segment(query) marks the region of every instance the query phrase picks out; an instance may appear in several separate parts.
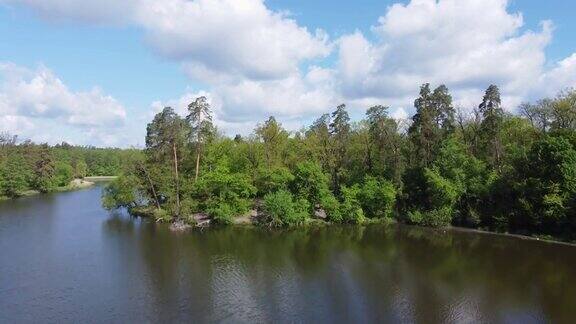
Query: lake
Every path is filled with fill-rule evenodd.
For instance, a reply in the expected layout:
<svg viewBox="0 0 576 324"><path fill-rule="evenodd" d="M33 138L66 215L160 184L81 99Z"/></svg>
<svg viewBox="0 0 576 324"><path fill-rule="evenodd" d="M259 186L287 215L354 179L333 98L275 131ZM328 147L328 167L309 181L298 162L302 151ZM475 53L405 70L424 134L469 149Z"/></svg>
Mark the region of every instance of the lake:
<svg viewBox="0 0 576 324"><path fill-rule="evenodd" d="M369 322L452 323L456 322L517 323L576 323L576 247L473 232L436 230L402 226L341 226L288 230L273 230L237 227L216 228L173 234L167 226L131 217L123 213L109 213L100 207L101 185L86 190L35 196L0 203L0 323L189 322L309 322L358 323Z"/></svg>

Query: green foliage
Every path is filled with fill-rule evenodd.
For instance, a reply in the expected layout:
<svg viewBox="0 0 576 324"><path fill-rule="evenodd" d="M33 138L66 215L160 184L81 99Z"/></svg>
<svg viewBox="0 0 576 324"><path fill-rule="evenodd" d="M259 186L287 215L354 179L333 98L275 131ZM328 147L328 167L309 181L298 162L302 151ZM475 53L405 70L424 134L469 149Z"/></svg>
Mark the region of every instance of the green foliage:
<svg viewBox="0 0 576 324"><path fill-rule="evenodd" d="M495 194L519 202L515 204L506 204L503 209L508 218L509 226L519 230L540 231L546 234L572 236L576 228L574 220L574 204L576 197L576 151L568 139L558 136L546 136L533 145L526 157L518 159L516 169L509 174L507 178L500 183L500 187L495 190Z"/></svg>
<svg viewBox="0 0 576 324"><path fill-rule="evenodd" d="M282 167L266 168L262 167L258 169L256 177L255 184L258 189L258 195L263 196L268 193L274 192L282 189L287 190L291 182L294 181L294 177L288 168Z"/></svg>
<svg viewBox="0 0 576 324"><path fill-rule="evenodd" d="M62 162L57 162L55 166L55 179L56 185L60 187L67 186L73 179L73 171L74 173L72 166L66 163Z"/></svg>
<svg viewBox="0 0 576 324"><path fill-rule="evenodd" d="M320 165L314 162L302 162L297 164L294 169L294 178L291 185L292 190L297 196L311 203L311 212L317 208L323 209L326 213L329 220L336 222L341 222L340 204L329 188L329 181L328 177L323 171Z"/></svg>
<svg viewBox="0 0 576 324"><path fill-rule="evenodd" d="M453 211L449 208L445 207L444 208L434 209L426 211L414 210L408 212L408 218L409 222L416 225L432 227L441 227L449 225L451 220Z"/></svg>
<svg viewBox="0 0 576 324"><path fill-rule="evenodd" d="M342 202L340 205L340 209L341 221L345 223L360 224L364 222L365 218L359 198L358 200L361 190L358 184L350 187L343 186L341 189L342 198Z"/></svg>
<svg viewBox="0 0 576 324"><path fill-rule="evenodd" d="M366 177L366 178L360 189L359 198L363 210L367 215L368 217L383 218L392 216L396 200L396 190L394 186L390 181L384 180L379 180L373 177Z"/></svg>
<svg viewBox="0 0 576 324"><path fill-rule="evenodd" d="M152 215L154 219L158 222L162 222L164 223L172 221L173 218L171 214L167 211L163 209L154 209Z"/></svg>
<svg viewBox="0 0 576 324"><path fill-rule="evenodd" d="M55 167L53 158L51 153L47 145L43 145L40 149L39 156L34 166L34 182L33 186L35 189L45 193L50 191L56 186L55 171Z"/></svg>
<svg viewBox="0 0 576 324"><path fill-rule="evenodd" d="M253 197L256 193L256 188L251 184L251 180L246 174L236 173L232 173L226 165L218 165L214 170L204 173L194 185L194 197L204 203L204 209L209 210L219 210L219 204L228 204L234 215L242 214L247 212L251 204L249 199ZM226 210L221 210L216 212L222 214L221 212Z"/></svg>
<svg viewBox="0 0 576 324"><path fill-rule="evenodd" d="M5 196L10 197L16 197L22 194L28 187L28 180L31 175L31 171L26 167L26 163L23 157L19 155L9 155L6 159L0 166L0 177L3 181L0 181L0 193Z"/></svg>
<svg viewBox="0 0 576 324"><path fill-rule="evenodd" d="M237 210L228 203L224 201L217 200L210 204L209 203L208 213L216 223L221 224L231 224L235 215L237 215Z"/></svg>
<svg viewBox="0 0 576 324"><path fill-rule="evenodd" d="M293 226L303 224L308 217L309 204L304 198L295 199L289 191L284 190L280 190L276 192L267 194L264 198L263 209L266 216L265 224L276 227L289 226Z"/></svg>
<svg viewBox="0 0 576 324"><path fill-rule="evenodd" d="M123 208L131 208L136 206L136 195L135 191L137 187L135 178L130 176L121 175L104 188L102 196L102 203L103 207L109 210Z"/></svg>

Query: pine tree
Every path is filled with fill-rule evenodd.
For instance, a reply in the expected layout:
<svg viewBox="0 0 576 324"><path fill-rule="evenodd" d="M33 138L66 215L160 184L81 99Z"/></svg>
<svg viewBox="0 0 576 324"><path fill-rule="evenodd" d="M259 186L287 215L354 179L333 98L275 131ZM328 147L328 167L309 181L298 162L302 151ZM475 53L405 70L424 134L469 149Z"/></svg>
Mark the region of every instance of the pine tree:
<svg viewBox="0 0 576 324"><path fill-rule="evenodd" d="M332 142L332 153L334 164L332 170L332 184L335 191L339 191L341 181L343 177L342 172L346 163L350 132L350 118L347 112L344 104L340 104L332 114L332 121L329 126Z"/></svg>
<svg viewBox="0 0 576 324"><path fill-rule="evenodd" d="M188 105L188 109L189 113L185 120L191 125L190 139L191 143L195 146L196 152L195 176L194 180L197 181L200 167L200 162L203 146L209 141L210 141L215 134L215 129L212 120L212 113L206 97L203 96L198 98L193 102Z"/></svg>

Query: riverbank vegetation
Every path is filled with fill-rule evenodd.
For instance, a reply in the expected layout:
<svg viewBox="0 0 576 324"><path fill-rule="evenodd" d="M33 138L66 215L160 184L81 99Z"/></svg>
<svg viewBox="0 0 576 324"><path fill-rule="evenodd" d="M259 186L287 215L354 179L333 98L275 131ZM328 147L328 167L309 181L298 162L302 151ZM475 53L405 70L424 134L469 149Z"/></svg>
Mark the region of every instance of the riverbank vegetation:
<svg viewBox="0 0 576 324"><path fill-rule="evenodd" d="M189 104L187 117L180 117L169 106L156 115L147 128L146 150L131 155L124 165L123 174L104 191L103 203L109 209L127 207L133 211L147 211L159 220L195 222L195 215L206 215L216 222L227 224L247 215L268 226L290 226L307 223L314 218L336 223L359 223L392 219L405 223L436 227L452 225L496 231L547 236L568 240L576 239L576 91L564 91L554 98L520 105L516 114L506 113L502 106L499 90L494 84L488 88L476 107L456 110L447 87L424 84L414 104L415 114L408 122L390 118L388 106L375 106L368 109L363 120L352 122L344 105L340 105L330 114L322 115L308 127L296 132L288 132L273 116L259 124L251 135L231 138L221 135L212 122L212 114L206 98L202 97Z"/></svg>
<svg viewBox="0 0 576 324"><path fill-rule="evenodd" d="M130 154L130 150L110 149L104 149L89 147L72 146L66 143L53 146L45 144L35 144L30 141L18 142L17 137L3 132L0 136L0 198L12 198L39 192L43 193L83 187L87 182L71 180L80 179L89 176L101 176L116 175L120 173L122 161L125 155Z"/></svg>

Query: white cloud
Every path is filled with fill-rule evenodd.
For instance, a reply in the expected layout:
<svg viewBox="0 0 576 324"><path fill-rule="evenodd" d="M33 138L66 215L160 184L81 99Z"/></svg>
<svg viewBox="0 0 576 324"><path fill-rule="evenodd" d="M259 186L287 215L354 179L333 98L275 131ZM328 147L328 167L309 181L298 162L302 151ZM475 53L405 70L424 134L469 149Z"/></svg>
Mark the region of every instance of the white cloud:
<svg viewBox="0 0 576 324"><path fill-rule="evenodd" d="M39 129L38 121L51 121L56 122L63 127L69 127L86 130L87 132L104 131L109 131L122 126L125 122L126 112L123 106L116 100L110 96L103 94L100 89L94 88L85 92L73 92L54 73L44 66L40 66L36 69L30 69L9 63L0 63L0 104L1 128L11 132L31 136L35 135L30 131L48 131Z"/></svg>
<svg viewBox="0 0 576 324"><path fill-rule="evenodd" d="M8 63L0 63L0 70L0 99L0 113L31 117L38 117L58 119L72 125L95 127L102 126L117 126L122 124L126 116L126 112L120 103L110 96L102 94L100 88L94 88L86 92L73 92L51 71L42 65L35 70L31 70Z"/></svg>
<svg viewBox="0 0 576 324"><path fill-rule="evenodd" d="M554 96L559 90L563 90L565 88L576 88L576 52L567 58L559 62L550 70L543 74L539 81L539 89L541 89L539 95L546 96Z"/></svg>
<svg viewBox="0 0 576 324"><path fill-rule="evenodd" d="M416 95L420 84L429 82L435 85L445 84L452 90L457 100L464 100L460 96L475 90L482 90L492 83L498 84L506 96L523 96L537 83L545 63L545 49L551 38L553 28L550 22L542 22L540 31L521 32L523 21L521 14L507 12L507 0L413 0L406 4L394 4L372 29L378 40L372 44L359 32L342 37L339 43L339 68L344 81L342 91L352 98L370 96L384 98L393 98L409 94Z"/></svg>
<svg viewBox="0 0 576 324"><path fill-rule="evenodd" d="M229 121L245 121L251 119L261 120L271 115L275 115L279 117L304 117L324 111L336 105L340 100L334 90L335 89L333 71L317 67L313 67L304 75L297 73L280 80L256 81L246 80L236 83L219 85L214 87L214 93L222 100L222 119Z"/></svg>
<svg viewBox="0 0 576 324"><path fill-rule="evenodd" d="M481 100L484 89L492 82L500 86L505 106L511 109L521 101L534 96L551 95L564 87L576 85L576 54L556 64L546 61L546 49L552 38L553 24L546 20L534 31L527 30L521 13L509 13L509 0L412 0L390 6L377 21L368 35L356 30L331 43L324 31L310 31L300 25L290 16L267 8L263 0L142 0L89 2L78 0L0 0L13 4L21 4L50 19L90 21L99 23L128 24L140 28L152 50L161 56L181 64L185 72L202 86L204 92L189 90L180 98L152 104L152 110L157 111L165 105L174 106L179 113L184 114L187 104L200 94L208 96L213 102L217 123L230 133L246 133L247 128L273 114L295 128L296 123L331 110L338 104L344 102L355 112L375 104L391 105L392 116L406 118L412 110L412 103L421 83L430 82L433 86L447 84L458 106L473 107ZM38 82L33 77L24 83L18 104L19 112L6 111L7 116L34 116L66 118L66 122L72 125L86 124L115 114L106 113L91 120L73 112L85 107L109 107L113 111L122 111L121 106L113 99L96 90L73 94L56 77L36 71ZM329 57L333 49L337 48L335 64ZM19 95L20 87L13 86L10 91Z"/></svg>
<svg viewBox="0 0 576 324"><path fill-rule="evenodd" d="M165 57L186 64L190 73L196 77L266 79L282 78L297 71L301 61L324 57L329 54L330 48L325 33L319 30L312 33L282 13L269 10L262 0L165 0L161 1L149 0L107 0L94 2L79 0L0 0L5 2L24 5L34 10L44 17L94 21L116 23L122 18L122 23L134 25L144 30L148 42L154 51Z"/></svg>

